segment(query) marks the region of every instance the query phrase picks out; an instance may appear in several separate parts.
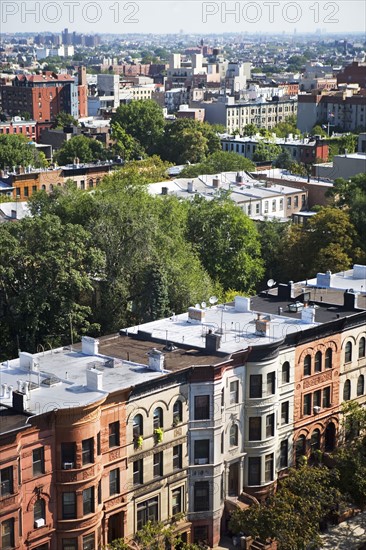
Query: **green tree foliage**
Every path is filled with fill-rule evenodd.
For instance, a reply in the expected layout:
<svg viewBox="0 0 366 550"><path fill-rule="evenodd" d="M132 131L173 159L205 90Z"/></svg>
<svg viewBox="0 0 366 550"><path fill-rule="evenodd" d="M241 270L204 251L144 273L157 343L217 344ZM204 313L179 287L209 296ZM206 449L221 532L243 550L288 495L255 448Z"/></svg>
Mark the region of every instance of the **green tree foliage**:
<svg viewBox="0 0 366 550"><path fill-rule="evenodd" d="M254 163L248 159L234 152L217 151L211 155L204 161L195 165L185 167L180 174L180 177L196 177L205 174L216 174L229 171L254 171L255 167Z"/></svg>
<svg viewBox="0 0 366 550"><path fill-rule="evenodd" d="M168 179L168 169L171 165L170 163L163 161L157 156L153 156L142 160L136 160L128 162L120 169L115 171L103 179L102 188L115 189L128 185L141 184L145 184L163 181Z"/></svg>
<svg viewBox="0 0 366 550"><path fill-rule="evenodd" d="M71 126L78 127L79 125L78 121L70 114L63 111L62 111L57 114L52 126L53 128L62 129L67 126Z"/></svg>
<svg viewBox="0 0 366 550"><path fill-rule="evenodd" d="M245 126L243 130L243 136L253 136L259 133L259 129L256 125L252 124L249 124Z"/></svg>
<svg viewBox="0 0 366 550"><path fill-rule="evenodd" d="M320 544L319 529L319 522L335 509L341 499L341 495L336 487L337 475L325 467L313 467L303 466L297 470L290 470L289 476L282 481L277 492L268 501L265 505L255 505L245 510L238 510L233 513L229 525L231 530L236 533L242 532L255 538L277 540L278 550L305 550L316 547Z"/></svg>
<svg viewBox="0 0 366 550"><path fill-rule="evenodd" d="M263 279L264 284L267 280L271 278L278 282L286 281L286 275L283 263L279 260L289 227L289 223L284 223L276 219L263 222L258 222L257 227L260 239L261 247L261 255L264 263L265 271Z"/></svg>
<svg viewBox="0 0 366 550"><path fill-rule="evenodd" d="M253 157L253 162L270 161L274 161L280 155L281 151L281 147L274 143L261 141L257 143Z"/></svg>
<svg viewBox="0 0 366 550"><path fill-rule="evenodd" d="M275 133L277 137L284 138L288 137L289 134L297 135L301 135L300 131L297 127L296 115L292 115L284 121L278 123L272 128L271 132Z"/></svg>
<svg viewBox="0 0 366 550"><path fill-rule="evenodd" d="M332 138L329 142L329 161L331 161L335 155L340 155L345 154L346 150L350 154L356 151L358 136L354 134L346 134L339 138Z"/></svg>
<svg viewBox="0 0 366 550"><path fill-rule="evenodd" d="M275 162L275 166L279 168L284 168L282 169L290 170L292 166L293 162L293 160L290 153L288 149L284 149L278 156Z"/></svg>
<svg viewBox="0 0 366 550"><path fill-rule="evenodd" d="M119 156L126 161L134 159L142 158L145 154L144 150L138 141L126 132L124 128L116 121L112 126L111 136L116 141L112 146L112 150L113 154Z"/></svg>
<svg viewBox="0 0 366 550"><path fill-rule="evenodd" d="M326 137L328 136L327 132L323 129L323 127L319 125L315 125L312 129L311 133L314 137L314 135L319 135L322 137Z"/></svg>
<svg viewBox="0 0 366 550"><path fill-rule="evenodd" d="M213 280L219 281L225 290L236 289L245 292L252 290L263 275L263 265L260 253L260 244L258 234L254 222L247 217L231 200L224 196L215 198L209 202L197 196L191 205L188 216L188 238L195 246L203 265Z"/></svg>
<svg viewBox="0 0 366 550"><path fill-rule="evenodd" d="M63 165L73 163L75 158L78 158L81 163L95 162L97 160L104 160L106 157L106 152L103 146L99 141L81 135L72 137L70 140L64 142L61 148L54 155L55 159L59 165Z"/></svg>
<svg viewBox="0 0 366 550"><path fill-rule="evenodd" d="M121 106L117 108L116 112L112 116L111 122L112 126L117 123L124 129L126 133L133 137L137 141L147 154L154 154L157 150L157 144L159 143L164 131L164 118L162 109L154 100L137 100Z"/></svg>
<svg viewBox="0 0 366 550"><path fill-rule="evenodd" d="M194 163L203 161L208 155L220 150L220 140L213 128L207 123L197 121L189 119L178 119L173 122L167 123L165 129L160 149L160 156L164 159L177 164L183 164L187 162Z"/></svg>
<svg viewBox="0 0 366 550"><path fill-rule="evenodd" d="M44 217L26 218L14 224L4 224L0 226L0 331L3 339L2 352L8 356L13 356L18 348L17 339L21 349L31 352L35 352L39 344L51 343L55 345L70 342L70 316L75 338L88 331L96 330L90 323L90 308L82 305L82 294L92 290L92 277L98 274L103 265L103 257L91 244L91 235L80 226L69 224L62 225L60 219L55 216L45 215Z"/></svg>
<svg viewBox="0 0 366 550"><path fill-rule="evenodd" d="M39 152L34 145L23 135L6 135L0 135L0 168L3 169L7 167L12 169L15 166L26 166L30 165L37 168L47 166L47 162L43 153Z"/></svg>

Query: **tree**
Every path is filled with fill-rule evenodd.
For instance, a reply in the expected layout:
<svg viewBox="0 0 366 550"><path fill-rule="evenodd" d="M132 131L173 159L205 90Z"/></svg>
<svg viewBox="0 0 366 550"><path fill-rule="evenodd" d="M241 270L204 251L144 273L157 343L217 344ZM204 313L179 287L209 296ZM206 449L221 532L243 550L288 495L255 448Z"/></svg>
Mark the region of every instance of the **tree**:
<svg viewBox="0 0 366 550"><path fill-rule="evenodd" d="M292 166L293 162L291 155L288 149L284 149L278 156L275 162L275 166L279 168L284 168L282 169L290 170L291 166Z"/></svg>
<svg viewBox="0 0 366 550"><path fill-rule="evenodd" d="M319 135L322 137L327 137L328 135L326 131L319 125L315 125L312 129L311 134L314 135Z"/></svg>
<svg viewBox="0 0 366 550"><path fill-rule="evenodd" d="M282 480L276 493L263 505L254 505L245 510L238 510L233 513L229 525L231 530L235 533L243 532L247 535L264 540L270 539L276 541L279 550L305 550L310 547L315 548L320 544L319 529L319 522L333 511L341 501L341 496L336 486L337 482L337 474L322 466L315 467L303 466L296 470L290 470L288 477Z"/></svg>
<svg viewBox="0 0 366 550"><path fill-rule="evenodd" d="M48 164L43 153L38 151L34 143L29 141L25 136L21 135L0 135L0 168L4 169L8 168L12 169L16 166L30 166L38 168L47 166Z"/></svg>
<svg viewBox="0 0 366 550"><path fill-rule="evenodd" d="M111 122L112 126L117 123L124 129L127 134L131 135L134 139L138 141L141 146L147 154L152 154L156 152L158 143L162 137L165 123L162 109L154 100L137 100L121 106L117 108L116 112L112 116Z"/></svg>
<svg viewBox="0 0 366 550"><path fill-rule="evenodd" d="M260 239L261 247L261 255L264 263L265 271L263 279L264 284L269 279L273 279L280 282L288 279L286 272L287 266L280 260L284 243L289 226L289 223L284 223L278 220L274 219L256 223Z"/></svg>
<svg viewBox="0 0 366 550"><path fill-rule="evenodd" d="M243 129L243 133L242 131L243 136L253 136L259 133L259 129L256 125L252 124L247 124Z"/></svg>
<svg viewBox="0 0 366 550"><path fill-rule="evenodd" d="M297 127L296 115L292 115L284 121L278 123L273 127L271 131L275 133L277 137L284 138L288 137L289 134L297 135L301 135L300 131Z"/></svg>
<svg viewBox="0 0 366 550"><path fill-rule="evenodd" d="M111 135L115 142L112 146L112 150L113 154L119 156L126 161L134 159L142 158L145 154L144 150L138 141L126 132L122 126L116 121L112 126Z"/></svg>
<svg viewBox="0 0 366 550"><path fill-rule="evenodd" d="M254 171L255 167L254 163L248 159L234 152L217 151L211 155L204 161L193 166L186 166L179 175L182 177L196 177L203 174L215 174L230 171Z"/></svg>
<svg viewBox="0 0 366 550"><path fill-rule="evenodd" d="M97 276L103 265L103 257L91 243L91 235L80 226L69 224L62 225L56 216L45 215L44 217L25 218L15 224L3 224L0 228L0 333L2 337L1 347L3 355L14 356L18 348L34 353L38 345L49 343L53 346L68 343L70 339L70 321L71 319L75 339L88 332L96 331L98 327L90 322L91 309L83 305L82 296L92 290L92 277Z"/></svg>
<svg viewBox="0 0 366 550"><path fill-rule="evenodd" d="M223 286L224 290L235 289L245 292L250 292L263 275L263 265L260 253L260 244L258 234L254 222L247 217L231 200L224 196L215 198L211 202L197 196L190 206L188 217L188 238L196 248L203 265L213 280L217 281Z"/></svg>
<svg viewBox="0 0 366 550"><path fill-rule="evenodd" d="M102 144L98 141L82 135L72 137L70 140L64 142L62 146L56 154L55 152L55 159L59 165L63 165L73 163L75 158L79 159L80 163L87 163L99 160L104 160L106 157L106 152Z"/></svg>
<svg viewBox="0 0 366 550"><path fill-rule="evenodd" d="M71 126L78 127L79 125L78 121L70 114L63 111L62 111L57 114L57 115L52 125L52 128L62 129L67 126Z"/></svg>
<svg viewBox="0 0 366 550"><path fill-rule="evenodd" d="M208 155L220 150L220 140L215 132L209 124L189 119L179 119L166 125L160 149L160 156L164 159L177 164L194 163L203 161Z"/></svg>
<svg viewBox="0 0 366 550"><path fill-rule="evenodd" d="M280 155L281 151L281 147L273 143L269 142L259 141L256 146L255 151L253 155L253 161L255 162L270 161L274 161Z"/></svg>

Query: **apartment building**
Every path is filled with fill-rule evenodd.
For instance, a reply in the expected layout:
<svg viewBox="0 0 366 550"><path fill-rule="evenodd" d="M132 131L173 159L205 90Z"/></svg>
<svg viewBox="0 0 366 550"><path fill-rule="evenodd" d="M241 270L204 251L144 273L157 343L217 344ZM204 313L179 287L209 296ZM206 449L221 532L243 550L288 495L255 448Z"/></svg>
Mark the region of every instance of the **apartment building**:
<svg viewBox="0 0 366 550"><path fill-rule="evenodd" d="M21 351L18 358L1 363L0 512L2 546L35 550L96 550L118 537L130 537L150 519L172 522L185 541L206 542L212 547L217 547L227 511L254 498L262 500L274 491L278 478L303 455L312 458L317 450L333 450L340 432L340 405L343 400L365 401L366 266L355 266L352 270L338 274L317 274L316 279L279 285L255 297L236 297L232 304L199 304L184 313L123 330L98 340L84 336L80 345L32 354Z"/></svg>
<svg viewBox="0 0 366 550"><path fill-rule="evenodd" d="M20 117L14 116L10 121L0 122L0 135L22 135L26 137L35 142L37 138L37 125L36 121L32 120L25 120Z"/></svg>

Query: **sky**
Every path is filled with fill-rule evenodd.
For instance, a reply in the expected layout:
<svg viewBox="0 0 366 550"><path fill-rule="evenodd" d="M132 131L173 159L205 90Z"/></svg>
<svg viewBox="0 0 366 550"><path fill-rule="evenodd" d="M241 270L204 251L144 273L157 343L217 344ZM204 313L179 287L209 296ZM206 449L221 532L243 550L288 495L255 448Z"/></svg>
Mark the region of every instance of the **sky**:
<svg viewBox="0 0 366 550"><path fill-rule="evenodd" d="M14 32L48 32L58 33L64 28L81 33L111 33L115 34L140 33L180 33L187 34L194 33L203 34L232 32L243 33L307 33L320 32L324 34L360 32L366 33L366 2L362 0L299 0L295 1L277 0L213 1L191 0L125 0L1 0L1 33Z"/></svg>

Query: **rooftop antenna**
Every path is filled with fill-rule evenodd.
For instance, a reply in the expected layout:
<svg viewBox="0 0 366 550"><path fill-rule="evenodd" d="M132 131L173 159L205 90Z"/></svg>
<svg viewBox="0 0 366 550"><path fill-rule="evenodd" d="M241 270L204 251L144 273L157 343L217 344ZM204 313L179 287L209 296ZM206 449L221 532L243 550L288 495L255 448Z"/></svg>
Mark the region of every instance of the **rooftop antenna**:
<svg viewBox="0 0 366 550"><path fill-rule="evenodd" d="M218 298L215 296L211 296L209 299L210 304L213 305L217 303L218 302Z"/></svg>
<svg viewBox="0 0 366 550"><path fill-rule="evenodd" d="M70 327L71 343L71 351L73 351L73 332L72 319L72 315L71 313L69 314L70 320Z"/></svg>
<svg viewBox="0 0 366 550"><path fill-rule="evenodd" d="M268 288L266 292L267 296L269 292L269 288L270 289L277 283L273 280L275 279L269 278L271 279L267 280L267 284Z"/></svg>

